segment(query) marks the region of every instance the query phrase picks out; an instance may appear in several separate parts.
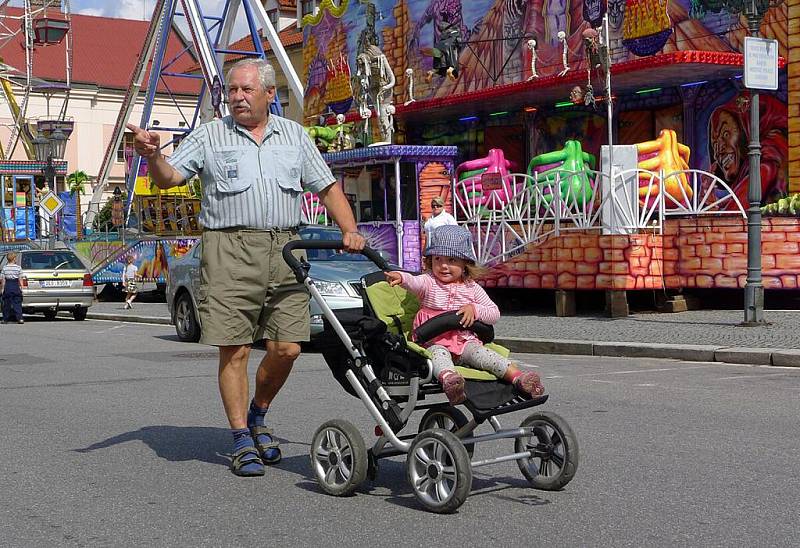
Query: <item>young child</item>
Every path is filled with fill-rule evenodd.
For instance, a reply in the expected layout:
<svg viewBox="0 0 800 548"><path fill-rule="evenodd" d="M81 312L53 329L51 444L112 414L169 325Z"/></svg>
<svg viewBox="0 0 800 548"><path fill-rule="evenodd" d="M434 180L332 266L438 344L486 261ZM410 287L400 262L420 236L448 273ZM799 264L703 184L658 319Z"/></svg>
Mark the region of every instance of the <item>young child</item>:
<svg viewBox="0 0 800 548"><path fill-rule="evenodd" d="M474 280L481 270L477 265L470 232L458 226L447 225L436 228L433 232L424 254L425 273L416 276L403 272L387 272L386 277L391 286L400 285L415 294L420 299L420 307L413 324L414 329L427 320L443 313L455 311L462 316L461 325L466 328L470 326L477 320L489 324L495 324L500 316L498 307ZM449 331L434 338L426 345L432 356L433 370L451 404L455 405L465 401L464 379L455 369L455 364L486 371L513 384L520 393L530 397L544 392L539 375L532 371L521 370L516 364L493 351L485 348L474 332L464 329Z"/></svg>
<svg viewBox="0 0 800 548"><path fill-rule="evenodd" d="M7 263L0 271L0 293L2 297L3 304L2 308L3 312L2 323L6 324L10 321L15 321L20 324L24 323L22 312L22 294L20 284L20 279L24 276L21 267L16 263L17 257L17 253L12 251L7 254Z"/></svg>
<svg viewBox="0 0 800 548"><path fill-rule="evenodd" d="M126 262L127 263L123 271L122 278L122 283L126 290L126 300L123 309L132 309L132 303L136 296L138 290L136 283L138 275L138 268L134 263L134 255L128 255Z"/></svg>

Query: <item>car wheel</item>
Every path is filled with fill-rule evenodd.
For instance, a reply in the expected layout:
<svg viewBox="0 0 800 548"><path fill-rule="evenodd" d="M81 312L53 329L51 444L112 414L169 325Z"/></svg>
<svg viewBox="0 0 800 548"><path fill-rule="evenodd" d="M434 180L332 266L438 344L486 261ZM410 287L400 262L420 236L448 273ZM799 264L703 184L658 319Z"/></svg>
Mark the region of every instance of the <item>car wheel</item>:
<svg viewBox="0 0 800 548"><path fill-rule="evenodd" d="M86 319L88 311L88 307L81 307L74 309L72 313L73 314L73 318L77 321L82 321Z"/></svg>
<svg viewBox="0 0 800 548"><path fill-rule="evenodd" d="M188 293L182 292L178 298L175 307L175 315L174 320L177 337L182 341L187 342L197 342L200 338L201 330L197 320L193 303Z"/></svg>

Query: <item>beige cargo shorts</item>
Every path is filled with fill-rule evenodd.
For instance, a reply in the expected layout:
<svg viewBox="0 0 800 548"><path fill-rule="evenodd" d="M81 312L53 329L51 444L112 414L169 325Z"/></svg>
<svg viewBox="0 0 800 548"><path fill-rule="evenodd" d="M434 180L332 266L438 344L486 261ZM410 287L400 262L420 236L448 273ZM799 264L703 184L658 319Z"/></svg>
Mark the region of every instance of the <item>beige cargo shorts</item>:
<svg viewBox="0 0 800 548"><path fill-rule="evenodd" d="M309 296L304 284L299 284L280 253L286 243L299 238L295 230L281 231L240 229L205 230L201 236L202 244L198 309L201 326L201 343L216 346L246 345L264 339L281 342L304 342L310 339ZM294 252L299 257L301 252Z"/></svg>

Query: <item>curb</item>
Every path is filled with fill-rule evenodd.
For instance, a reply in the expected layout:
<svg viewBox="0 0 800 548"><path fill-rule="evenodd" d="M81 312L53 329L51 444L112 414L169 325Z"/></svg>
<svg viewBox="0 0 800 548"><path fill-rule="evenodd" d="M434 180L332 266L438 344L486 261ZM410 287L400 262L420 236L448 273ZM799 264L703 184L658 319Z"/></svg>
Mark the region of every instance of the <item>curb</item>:
<svg viewBox="0 0 800 548"><path fill-rule="evenodd" d="M670 359L701 362L712 362L790 367L800 367L800 349L731 347L711 345L679 345L667 344L600 341L523 338L522 337L496 337L494 342L507 348L512 352L521 353L569 355L612 357ZM88 312L87 319L166 325L173 325L169 317L149 317L123 314ZM66 312L59 312L59 315L71 315Z"/></svg>
<svg viewBox="0 0 800 548"><path fill-rule="evenodd" d="M738 364L767 365L789 367L800 367L800 349L731 347L710 345L679 345L652 343L610 342L599 342L579 340L555 340L509 337L497 337L494 342L507 348L512 352L526 353L583 355L613 357L672 359L687 361L716 362Z"/></svg>
<svg viewBox="0 0 800 548"><path fill-rule="evenodd" d="M171 320L167 317L165 317L130 316L125 314L88 312L86 318L89 319L124 322L131 323L141 323L165 325L171 325ZM67 312L58 312L59 316L71 316L71 314Z"/></svg>

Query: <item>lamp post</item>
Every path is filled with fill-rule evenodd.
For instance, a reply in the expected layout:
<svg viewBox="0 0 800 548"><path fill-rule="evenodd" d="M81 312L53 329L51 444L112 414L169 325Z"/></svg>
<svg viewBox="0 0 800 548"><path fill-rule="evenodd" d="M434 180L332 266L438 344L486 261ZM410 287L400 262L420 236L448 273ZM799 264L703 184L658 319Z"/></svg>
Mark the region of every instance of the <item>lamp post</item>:
<svg viewBox="0 0 800 548"><path fill-rule="evenodd" d="M56 129L48 136L39 135L33 141L34 148L37 161L42 161L47 163L42 170L47 185L54 193L56 190L56 170L52 160L63 158L68 138L60 129ZM53 248L55 239L55 217L50 215L49 230L49 235L50 247Z"/></svg>
<svg viewBox="0 0 800 548"><path fill-rule="evenodd" d="M761 160L759 94L752 90L750 105L750 140L748 148L749 164L747 227L748 254L747 261L747 276L744 295L744 325L755 326L764 324L764 288L762 282L761 243L761 206L762 194L760 170ZM753 37L759 37L761 23L768 10L780 4L783 0L723 0L722 4L725 10L732 14L746 16L749 35Z"/></svg>

